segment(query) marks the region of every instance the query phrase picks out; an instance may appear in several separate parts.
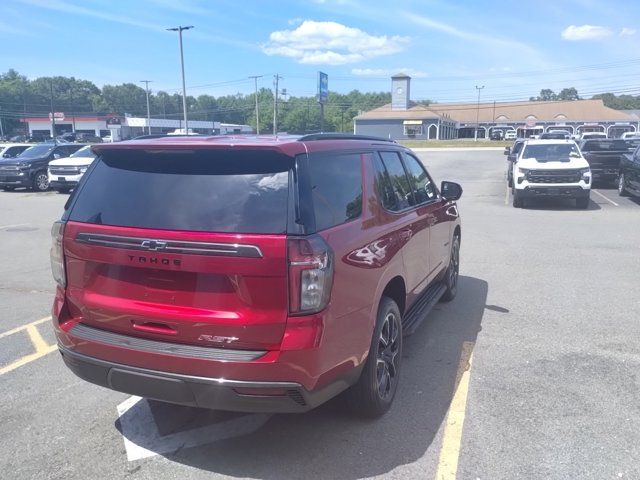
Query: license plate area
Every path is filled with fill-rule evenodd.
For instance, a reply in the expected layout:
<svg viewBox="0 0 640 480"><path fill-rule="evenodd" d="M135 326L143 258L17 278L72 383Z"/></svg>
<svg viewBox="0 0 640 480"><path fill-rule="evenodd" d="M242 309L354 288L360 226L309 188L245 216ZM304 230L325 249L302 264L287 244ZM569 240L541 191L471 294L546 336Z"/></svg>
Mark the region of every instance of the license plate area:
<svg viewBox="0 0 640 480"><path fill-rule="evenodd" d="M66 177L58 177L58 182L66 182Z"/></svg>

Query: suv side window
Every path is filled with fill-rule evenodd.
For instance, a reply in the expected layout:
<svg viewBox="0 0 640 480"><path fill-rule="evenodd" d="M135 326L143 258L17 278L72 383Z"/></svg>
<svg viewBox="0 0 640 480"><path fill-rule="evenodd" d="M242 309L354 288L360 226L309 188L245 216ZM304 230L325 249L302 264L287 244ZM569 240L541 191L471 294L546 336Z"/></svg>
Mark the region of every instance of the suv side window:
<svg viewBox="0 0 640 480"><path fill-rule="evenodd" d="M437 199L438 195L436 187L421 163L414 157L405 153L404 158L405 165L415 200L418 205L432 201Z"/></svg>
<svg viewBox="0 0 640 480"><path fill-rule="evenodd" d="M397 152L379 152L381 159L376 159L376 181L378 190L383 206L388 210L395 212L409 208L415 204L408 179L399 155Z"/></svg>
<svg viewBox="0 0 640 480"><path fill-rule="evenodd" d="M309 173L311 184L311 193L316 223L316 230L320 231L349 221L360 217L362 213L362 170L360 153L348 153L350 154L324 155L312 156L309 162Z"/></svg>

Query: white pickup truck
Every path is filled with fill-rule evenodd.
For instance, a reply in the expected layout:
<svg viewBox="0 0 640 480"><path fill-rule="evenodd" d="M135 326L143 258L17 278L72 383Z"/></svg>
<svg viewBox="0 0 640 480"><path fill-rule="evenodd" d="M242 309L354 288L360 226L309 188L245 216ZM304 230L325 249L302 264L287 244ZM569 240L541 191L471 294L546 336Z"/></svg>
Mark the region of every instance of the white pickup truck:
<svg viewBox="0 0 640 480"><path fill-rule="evenodd" d="M576 143L571 140L528 140L524 145L513 164L512 179L513 207L522 208L529 199L545 197L558 198L574 198L578 208L585 209L589 206L592 176L589 164L582 155Z"/></svg>

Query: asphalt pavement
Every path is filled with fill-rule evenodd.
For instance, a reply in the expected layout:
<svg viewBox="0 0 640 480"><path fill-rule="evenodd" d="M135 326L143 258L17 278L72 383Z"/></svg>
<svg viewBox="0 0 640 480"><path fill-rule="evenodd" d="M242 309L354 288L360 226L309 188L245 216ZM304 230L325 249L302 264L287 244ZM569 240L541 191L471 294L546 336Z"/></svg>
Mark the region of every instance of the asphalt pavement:
<svg viewBox="0 0 640 480"><path fill-rule="evenodd" d="M48 319L54 289L49 267L50 224L60 216L67 197L56 193L0 192L0 313L0 471L5 479L198 479L202 478L321 479L395 478L400 479L640 479L640 201L619 197L613 188L597 188L588 210L577 210L571 202L538 202L525 209L512 208L504 177L505 157L496 151L431 151L418 154L436 180L455 180L463 185L461 276L458 297L451 303L438 305L414 335L406 339L400 387L392 411L374 422L349 418L334 401L304 415L245 415L194 409L138 399L86 383L69 372L59 358Z"/></svg>

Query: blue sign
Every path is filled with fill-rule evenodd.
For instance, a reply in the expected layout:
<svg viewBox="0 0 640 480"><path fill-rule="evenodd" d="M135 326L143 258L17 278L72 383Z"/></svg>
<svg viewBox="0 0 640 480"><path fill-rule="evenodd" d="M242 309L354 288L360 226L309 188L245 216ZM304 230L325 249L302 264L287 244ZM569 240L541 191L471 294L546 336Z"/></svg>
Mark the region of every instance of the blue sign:
<svg viewBox="0 0 640 480"><path fill-rule="evenodd" d="M326 103L328 100L328 75L322 72L318 72L318 99L319 103Z"/></svg>

